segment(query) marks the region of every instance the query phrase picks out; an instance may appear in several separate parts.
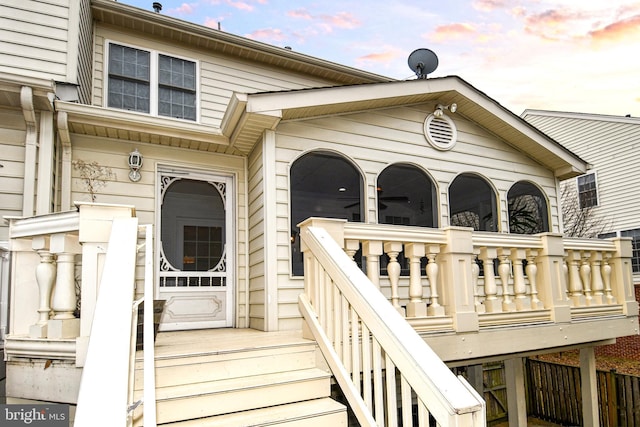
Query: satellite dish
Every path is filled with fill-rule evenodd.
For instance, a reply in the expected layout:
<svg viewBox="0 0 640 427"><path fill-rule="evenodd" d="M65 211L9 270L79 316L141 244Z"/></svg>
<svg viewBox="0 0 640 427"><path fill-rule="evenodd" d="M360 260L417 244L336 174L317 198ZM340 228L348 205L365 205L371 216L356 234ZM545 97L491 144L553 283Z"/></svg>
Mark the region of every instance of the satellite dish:
<svg viewBox="0 0 640 427"><path fill-rule="evenodd" d="M408 58L408 63L409 67L416 75L420 79L426 79L428 74L432 73L438 67L438 59L435 53L429 49L421 48L413 51Z"/></svg>

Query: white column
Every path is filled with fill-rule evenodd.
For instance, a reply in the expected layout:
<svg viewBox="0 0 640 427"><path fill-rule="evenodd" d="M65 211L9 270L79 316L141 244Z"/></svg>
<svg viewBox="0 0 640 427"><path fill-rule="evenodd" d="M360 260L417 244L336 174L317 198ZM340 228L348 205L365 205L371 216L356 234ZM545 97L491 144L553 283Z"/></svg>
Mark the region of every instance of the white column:
<svg viewBox="0 0 640 427"><path fill-rule="evenodd" d="M376 287L380 290L380 266L379 257L383 254L382 241L363 241L362 246L363 254L366 258L367 272L367 276Z"/></svg>
<svg viewBox="0 0 640 427"><path fill-rule="evenodd" d="M397 257L402 250L402 242L384 242L384 250L389 257L389 261L387 265L387 271L391 286L391 302L398 312L400 312L404 317L404 309L400 306L399 301L398 286L401 270L401 268L397 260Z"/></svg>
<svg viewBox="0 0 640 427"><path fill-rule="evenodd" d="M523 358L519 358L506 359L504 362L507 388L508 411L509 427L527 426L527 420L526 395L524 376L524 371Z"/></svg>
<svg viewBox="0 0 640 427"><path fill-rule="evenodd" d="M584 427L597 427L599 424L599 410L598 401L597 382L596 367L595 352L593 347L580 348L580 370L582 395L583 421Z"/></svg>

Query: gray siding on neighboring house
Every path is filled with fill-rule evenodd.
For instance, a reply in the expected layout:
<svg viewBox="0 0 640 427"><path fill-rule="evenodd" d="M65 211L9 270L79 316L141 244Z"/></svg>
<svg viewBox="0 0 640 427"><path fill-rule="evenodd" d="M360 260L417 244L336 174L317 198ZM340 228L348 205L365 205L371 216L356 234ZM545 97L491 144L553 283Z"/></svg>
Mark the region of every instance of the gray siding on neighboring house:
<svg viewBox="0 0 640 427"><path fill-rule="evenodd" d="M599 205L595 212L611 221L611 231L640 228L640 193L637 188L640 178L640 119L632 118L586 114L537 111L525 111L523 118L577 154L591 164L597 175L597 185Z"/></svg>
<svg viewBox="0 0 640 427"><path fill-rule="evenodd" d="M499 200L500 230L508 230L507 219L507 192L517 181L528 180L538 184L547 198L552 232L558 232L559 211L554 173L532 161L525 153L520 152L497 138L490 132L467 120L460 114L450 115L458 129L458 143L451 151L442 152L430 147L423 134L423 123L427 115L433 111L434 105L417 105L305 120L281 122L276 131L276 173L277 233L278 253L288 255L278 258L279 320L281 329L300 327L297 305L297 296L303 288L302 278L291 278L289 260L290 244L288 176L290 165L303 154L311 150L322 149L340 153L352 161L363 174L365 201L365 222L376 223L376 178L389 165L402 162L417 165L430 175L437 187L439 205L440 227L449 226L448 201L448 186L457 175L464 172L477 173L489 181L497 193ZM406 278L401 280L401 298L407 296Z"/></svg>
<svg viewBox="0 0 640 427"><path fill-rule="evenodd" d="M25 133L25 122L21 112L17 110L0 110L0 123L4 123L0 130L0 201L0 218L7 216L22 216L24 184ZM0 224L0 241L8 241L8 227L3 220Z"/></svg>
<svg viewBox="0 0 640 427"><path fill-rule="evenodd" d="M3 0L0 4L0 71L27 76L63 81L67 81L69 74L68 63L69 41L69 0ZM75 76L75 70L70 74Z"/></svg>

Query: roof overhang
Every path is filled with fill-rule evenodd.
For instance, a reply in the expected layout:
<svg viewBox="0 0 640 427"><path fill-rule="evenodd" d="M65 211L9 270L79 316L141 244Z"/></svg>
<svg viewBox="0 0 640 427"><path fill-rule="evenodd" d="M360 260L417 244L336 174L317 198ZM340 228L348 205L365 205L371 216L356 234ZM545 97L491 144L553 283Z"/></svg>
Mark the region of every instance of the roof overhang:
<svg viewBox="0 0 640 427"><path fill-rule="evenodd" d="M23 108L24 101L21 97L22 87L29 87L31 91L32 102L34 110L43 111L53 111L53 99L55 95L56 84L53 80L43 79L0 72L0 105L16 108Z"/></svg>
<svg viewBox="0 0 640 427"><path fill-rule="evenodd" d="M101 24L112 26L178 43L187 44L191 47L239 58L245 58L254 63L260 63L321 79L338 84L352 84L390 81L394 79L310 56L289 49L271 45L236 35L220 30L192 23L148 10L141 9L112 0L91 0L93 20Z"/></svg>
<svg viewBox="0 0 640 427"><path fill-rule="evenodd" d="M214 127L183 121L151 116L146 114L104 108L95 106L59 101L54 102L59 116L59 130L65 129L69 133L126 140L131 141L186 148L198 150L233 153L233 149L229 145L229 139L221 133L220 129Z"/></svg>
<svg viewBox="0 0 640 427"><path fill-rule="evenodd" d="M250 150L265 129L275 127L280 120L291 120L350 113L374 109L431 102L446 104L456 103L458 107L457 113L485 128L502 140L553 171L560 180L586 173L587 163L576 155L489 97L458 77L451 76L441 78L391 82L254 94L235 94L222 122L223 133L229 137L230 144L244 151Z"/></svg>

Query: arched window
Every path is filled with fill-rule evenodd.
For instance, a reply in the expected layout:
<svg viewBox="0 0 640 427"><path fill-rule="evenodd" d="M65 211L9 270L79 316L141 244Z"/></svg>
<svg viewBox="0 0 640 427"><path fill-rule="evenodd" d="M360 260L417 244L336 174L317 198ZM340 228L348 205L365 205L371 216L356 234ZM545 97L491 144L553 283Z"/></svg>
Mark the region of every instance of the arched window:
<svg viewBox="0 0 640 427"><path fill-rule="evenodd" d="M533 184L525 181L520 181L512 186L507 195L509 215L509 227L510 233L521 234L532 234L549 231L548 209L545 197L539 188Z"/></svg>
<svg viewBox="0 0 640 427"><path fill-rule="evenodd" d="M418 168L410 165L401 164L387 167L380 175L377 182L378 202L378 222L385 224L410 225L432 227L438 227L437 214L436 191L432 180L422 171Z"/></svg>
<svg viewBox="0 0 640 427"><path fill-rule="evenodd" d="M310 217L340 218L358 222L363 218L362 178L357 169L348 160L337 154L329 152L311 152L301 157L294 162L290 169L291 205L291 243L292 271L294 275L303 275L303 260L300 249L299 229L296 225Z"/></svg>
<svg viewBox="0 0 640 427"><path fill-rule="evenodd" d="M450 222L452 226L458 226L471 227L475 230L480 231L498 231L498 221L496 196L491 186L482 177L472 174L466 173L460 175L454 179L449 188L450 218Z"/></svg>

